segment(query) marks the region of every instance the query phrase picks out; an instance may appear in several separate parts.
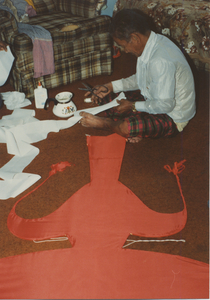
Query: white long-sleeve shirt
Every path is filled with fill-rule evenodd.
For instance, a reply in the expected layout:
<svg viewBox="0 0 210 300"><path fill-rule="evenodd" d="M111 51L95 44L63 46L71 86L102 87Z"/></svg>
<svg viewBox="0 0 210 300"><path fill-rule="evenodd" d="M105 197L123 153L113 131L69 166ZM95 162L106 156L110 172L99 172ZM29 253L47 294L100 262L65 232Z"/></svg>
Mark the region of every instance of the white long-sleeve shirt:
<svg viewBox="0 0 210 300"><path fill-rule="evenodd" d="M183 123L187 122L194 117L196 111L194 79L190 68L183 54L177 46L166 37L152 31L141 56L137 58L136 74L124 79L118 80L112 82L114 92L127 91L140 89L141 93L144 97L146 101L139 101L135 103L137 111L147 112L151 114L159 114L166 113L173 119L175 123Z"/></svg>

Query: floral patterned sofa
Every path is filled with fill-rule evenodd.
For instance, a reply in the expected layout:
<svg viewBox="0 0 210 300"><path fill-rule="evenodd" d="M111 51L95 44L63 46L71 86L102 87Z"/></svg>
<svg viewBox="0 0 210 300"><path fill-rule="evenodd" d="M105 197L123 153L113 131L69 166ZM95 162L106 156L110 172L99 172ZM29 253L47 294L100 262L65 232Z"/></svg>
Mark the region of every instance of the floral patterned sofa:
<svg viewBox="0 0 210 300"><path fill-rule="evenodd" d="M37 86L39 81L48 89L67 84L77 80L81 80L98 75L110 75L112 71L112 41L109 34L109 26L112 19L108 16L101 16L100 11L106 0L32 0L36 11L36 15L29 18L28 25L38 25L50 32L52 38L53 46L54 64L55 72L51 74L42 76L34 79L34 72L33 45L31 38L27 34L18 32L17 22L14 15L7 11L0 9L0 33L1 39L9 44L15 59L9 80L17 91L24 92L27 98L33 99L34 95L34 90Z"/></svg>
<svg viewBox="0 0 210 300"><path fill-rule="evenodd" d="M177 0L117 0L114 9L114 14L118 11L124 8L136 8L142 11L150 17L151 17L158 33L161 33L173 39L180 45L181 49L187 53L193 61L196 67L210 72L210 2L199 0L183 0L185 1Z"/></svg>

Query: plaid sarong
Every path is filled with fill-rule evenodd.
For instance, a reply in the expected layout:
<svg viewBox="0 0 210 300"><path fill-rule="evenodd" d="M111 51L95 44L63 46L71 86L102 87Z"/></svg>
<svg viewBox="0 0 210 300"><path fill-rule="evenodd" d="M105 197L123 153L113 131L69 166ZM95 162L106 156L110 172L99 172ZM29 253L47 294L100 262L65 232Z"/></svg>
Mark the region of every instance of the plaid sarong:
<svg viewBox="0 0 210 300"><path fill-rule="evenodd" d="M127 122L129 131L129 137L146 137L153 138L166 137L170 137L175 136L178 132L176 125L171 117L166 114L151 114L144 112L134 112L130 111L125 114L121 114L114 108L106 111L106 115L115 121L119 120L123 120ZM137 101L144 101L144 97L140 93L140 91L125 92L127 100L134 102ZM115 99L118 94L111 93L106 97L104 98L102 104L107 103Z"/></svg>

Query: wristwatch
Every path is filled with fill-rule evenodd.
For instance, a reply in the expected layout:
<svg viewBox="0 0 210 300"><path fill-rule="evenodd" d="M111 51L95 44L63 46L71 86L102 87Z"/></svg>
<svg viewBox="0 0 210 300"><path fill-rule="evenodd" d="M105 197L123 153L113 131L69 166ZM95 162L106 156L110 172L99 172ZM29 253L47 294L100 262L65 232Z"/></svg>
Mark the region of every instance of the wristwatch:
<svg viewBox="0 0 210 300"><path fill-rule="evenodd" d="M132 105L132 110L133 112L137 112L135 105L135 102L133 102Z"/></svg>

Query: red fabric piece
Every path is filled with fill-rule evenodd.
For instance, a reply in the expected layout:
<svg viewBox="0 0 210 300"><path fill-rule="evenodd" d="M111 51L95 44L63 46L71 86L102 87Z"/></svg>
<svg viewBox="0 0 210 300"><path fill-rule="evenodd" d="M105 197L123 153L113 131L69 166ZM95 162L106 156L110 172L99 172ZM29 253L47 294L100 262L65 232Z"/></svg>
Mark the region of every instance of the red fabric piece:
<svg viewBox="0 0 210 300"><path fill-rule="evenodd" d="M58 209L46 217L30 220L21 218L14 213L17 202L8 216L8 228L18 237L31 240L39 240L66 235L74 246L68 249L51 250L8 257L0 260L0 292L1 298L8 299L16 298L45 299L103 299L190 298L208 298L208 264L175 255L145 251L121 249L129 233L147 237L161 237L175 234L184 228L187 219L186 204L181 212L170 214L159 213L151 210L138 199L128 188L118 181L125 145L125 139L115 134L107 137L87 137L90 162L91 182L83 187L72 196Z"/></svg>

